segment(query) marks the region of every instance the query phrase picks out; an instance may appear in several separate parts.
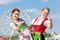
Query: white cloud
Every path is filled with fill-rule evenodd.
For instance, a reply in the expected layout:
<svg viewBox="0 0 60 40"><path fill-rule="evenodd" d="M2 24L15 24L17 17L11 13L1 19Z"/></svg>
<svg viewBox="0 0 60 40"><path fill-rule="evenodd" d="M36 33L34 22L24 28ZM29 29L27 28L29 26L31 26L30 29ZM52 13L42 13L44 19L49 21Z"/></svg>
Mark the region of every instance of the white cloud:
<svg viewBox="0 0 60 40"><path fill-rule="evenodd" d="M26 12L30 13L34 13L34 15L37 15L35 16L40 15L40 10L33 8L29 9L25 9Z"/></svg>
<svg viewBox="0 0 60 40"><path fill-rule="evenodd" d="M41 0L44 2L48 2L50 0Z"/></svg>
<svg viewBox="0 0 60 40"><path fill-rule="evenodd" d="M28 12L36 12L34 11L38 12L39 10L32 8L30 9L24 9Z"/></svg>
<svg viewBox="0 0 60 40"><path fill-rule="evenodd" d="M21 0L0 0L0 4L8 4L14 2L19 2Z"/></svg>

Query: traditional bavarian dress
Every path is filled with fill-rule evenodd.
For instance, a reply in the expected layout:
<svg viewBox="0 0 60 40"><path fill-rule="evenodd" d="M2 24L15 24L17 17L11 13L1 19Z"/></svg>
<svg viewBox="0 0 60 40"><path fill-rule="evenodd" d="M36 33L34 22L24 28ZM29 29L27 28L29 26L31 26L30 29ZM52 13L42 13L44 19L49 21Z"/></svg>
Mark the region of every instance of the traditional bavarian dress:
<svg viewBox="0 0 60 40"><path fill-rule="evenodd" d="M45 40L43 33L45 32L46 26L45 25L49 24L50 22L47 18L43 19L41 22L37 22L35 21L39 18L35 18L33 22L32 20L33 30L35 31L32 32L32 36L33 40ZM48 23L48 22L49 22L49 23ZM46 23L47 23L47 24L46 24Z"/></svg>
<svg viewBox="0 0 60 40"><path fill-rule="evenodd" d="M25 23L22 19L20 19L22 23L22 25L19 29L18 31L19 33L19 40L32 40L31 33L29 29L28 29L26 24ZM16 23L13 24L17 27L19 25Z"/></svg>

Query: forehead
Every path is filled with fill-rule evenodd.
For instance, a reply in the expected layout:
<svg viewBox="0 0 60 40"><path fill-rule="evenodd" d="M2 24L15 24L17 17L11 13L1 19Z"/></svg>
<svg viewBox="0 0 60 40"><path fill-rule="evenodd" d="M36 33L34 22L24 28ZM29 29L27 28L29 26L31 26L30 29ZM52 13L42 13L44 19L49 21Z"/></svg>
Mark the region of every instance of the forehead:
<svg viewBox="0 0 60 40"><path fill-rule="evenodd" d="M49 12L48 9L44 9L43 11L45 12Z"/></svg>
<svg viewBox="0 0 60 40"><path fill-rule="evenodd" d="M19 14L19 12L17 11L15 11L14 14Z"/></svg>

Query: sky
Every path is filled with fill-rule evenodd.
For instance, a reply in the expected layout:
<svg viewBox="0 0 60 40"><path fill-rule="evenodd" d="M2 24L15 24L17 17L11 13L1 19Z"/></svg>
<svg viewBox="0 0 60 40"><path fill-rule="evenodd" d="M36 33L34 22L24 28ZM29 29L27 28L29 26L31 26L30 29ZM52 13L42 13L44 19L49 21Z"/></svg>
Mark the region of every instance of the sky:
<svg viewBox="0 0 60 40"><path fill-rule="evenodd" d="M53 21L53 27L51 31L48 27L47 30L46 30L47 32L60 32L60 0L0 0L0 17L2 17L2 16L4 17L3 15L5 11L8 11L8 9L10 9L10 8L20 8L25 10L28 11L29 15L31 15L31 17L37 17L32 15L33 15L36 15L36 14L34 14L35 12L38 13L37 16L40 16L38 15L40 10L44 7L47 7L50 8L51 11L50 11L50 15L52 17L52 21ZM33 13L33 15L32 14ZM33 12L34 12L34 13Z"/></svg>

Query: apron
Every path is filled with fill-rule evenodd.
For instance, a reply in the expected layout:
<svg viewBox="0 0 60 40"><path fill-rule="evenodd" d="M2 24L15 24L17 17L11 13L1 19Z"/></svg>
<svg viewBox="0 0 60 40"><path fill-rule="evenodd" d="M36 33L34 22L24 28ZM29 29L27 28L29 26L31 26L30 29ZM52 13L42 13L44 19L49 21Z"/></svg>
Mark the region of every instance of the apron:
<svg viewBox="0 0 60 40"><path fill-rule="evenodd" d="M19 35L18 40L32 40L31 33L29 28L26 27L28 26L24 23L22 23L22 25L19 29L19 31L18 29ZM15 26L17 27L18 26L15 22Z"/></svg>

